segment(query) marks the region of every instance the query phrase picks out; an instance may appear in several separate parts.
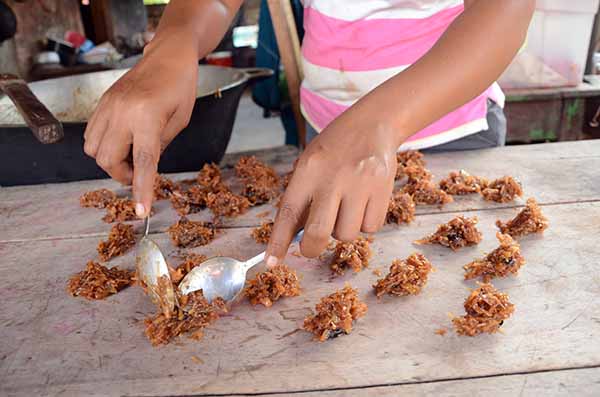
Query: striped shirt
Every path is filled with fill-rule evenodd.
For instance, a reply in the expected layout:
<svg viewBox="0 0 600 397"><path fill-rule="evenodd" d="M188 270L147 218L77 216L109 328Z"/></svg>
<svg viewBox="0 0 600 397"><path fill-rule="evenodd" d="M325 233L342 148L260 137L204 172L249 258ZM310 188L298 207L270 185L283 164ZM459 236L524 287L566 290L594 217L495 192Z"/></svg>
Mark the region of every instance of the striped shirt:
<svg viewBox="0 0 600 397"><path fill-rule="evenodd" d="M303 0L305 34L302 45L302 58L305 77L301 87L301 106L304 117L319 132L362 97L382 83L410 66L426 53L442 35L453 21L464 9L462 0ZM486 117L488 97L503 107L504 96L498 85L495 83L481 95L412 136L402 145L400 149L417 149L430 147L452 141L488 128Z"/></svg>

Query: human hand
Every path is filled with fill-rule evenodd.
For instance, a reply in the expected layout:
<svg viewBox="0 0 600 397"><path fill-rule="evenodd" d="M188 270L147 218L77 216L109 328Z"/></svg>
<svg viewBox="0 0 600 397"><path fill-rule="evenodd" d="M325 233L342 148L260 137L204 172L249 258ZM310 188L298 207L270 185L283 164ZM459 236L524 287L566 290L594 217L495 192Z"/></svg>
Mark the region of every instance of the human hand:
<svg viewBox="0 0 600 397"><path fill-rule="evenodd" d="M167 39L157 42L152 42L147 48L141 61L113 85L102 97L97 108L88 123L84 136L85 141L84 148L85 153L96 159L97 164L114 179L126 185L133 184L133 198L136 204L136 214L140 217L145 217L149 213L153 199L153 187L160 155L165 148L189 122L195 100L198 68L196 50L191 46L187 48L174 35ZM133 165L129 160L131 152Z"/></svg>
<svg viewBox="0 0 600 397"><path fill-rule="evenodd" d="M362 122L353 122L351 117L342 117L334 122L311 142L299 158L294 173L284 194L275 221L271 238L267 250L267 265L272 266L282 261L296 232L304 226L304 235L300 244L301 253L307 257L315 257L325 250L331 236L343 241L351 241L358 237L359 232L374 233L384 224L397 166L395 153L398 147L395 135L385 125L374 126L366 120Z"/></svg>

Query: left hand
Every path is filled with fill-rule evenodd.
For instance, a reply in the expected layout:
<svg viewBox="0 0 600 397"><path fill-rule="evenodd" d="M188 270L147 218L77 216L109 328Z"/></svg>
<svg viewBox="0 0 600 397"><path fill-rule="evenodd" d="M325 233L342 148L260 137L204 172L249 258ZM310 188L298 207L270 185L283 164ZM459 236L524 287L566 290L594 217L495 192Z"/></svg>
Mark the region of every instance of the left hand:
<svg viewBox="0 0 600 397"><path fill-rule="evenodd" d="M298 230L304 227L304 234L300 246L302 254L307 257L316 257L325 250L332 235L338 240L351 241L358 237L359 232L375 233L384 223L393 187L397 165L395 153L398 147L394 133L387 127L360 117L340 117L314 139L300 157L293 175L281 202L267 250L267 265L272 266L283 261L292 239ZM351 119L363 119L361 123Z"/></svg>

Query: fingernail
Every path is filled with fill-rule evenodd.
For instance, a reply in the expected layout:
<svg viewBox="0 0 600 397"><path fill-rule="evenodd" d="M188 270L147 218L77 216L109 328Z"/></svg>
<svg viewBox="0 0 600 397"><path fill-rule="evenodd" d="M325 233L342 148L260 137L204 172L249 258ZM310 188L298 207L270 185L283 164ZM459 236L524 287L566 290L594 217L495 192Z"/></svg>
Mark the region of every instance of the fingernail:
<svg viewBox="0 0 600 397"><path fill-rule="evenodd" d="M140 203L136 203L135 207L136 215L141 218L142 217L144 217L145 213L145 209L144 205Z"/></svg>
<svg viewBox="0 0 600 397"><path fill-rule="evenodd" d="M277 265L278 261L278 260L276 257L271 255L267 257L266 262L267 267L273 267Z"/></svg>

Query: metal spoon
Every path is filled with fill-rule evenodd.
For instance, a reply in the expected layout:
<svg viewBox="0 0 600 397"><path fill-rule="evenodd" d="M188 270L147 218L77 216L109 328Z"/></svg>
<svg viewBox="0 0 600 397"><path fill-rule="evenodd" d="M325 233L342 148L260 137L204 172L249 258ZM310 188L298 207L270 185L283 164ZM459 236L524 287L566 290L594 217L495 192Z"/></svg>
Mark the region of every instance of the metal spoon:
<svg viewBox="0 0 600 397"><path fill-rule="evenodd" d="M149 215L144 222L145 232L137 247L136 258L136 267L138 276L143 283L147 286L147 291L154 303L159 306L167 318L174 311L176 303L175 294L168 267L165 258L156 243L148 237L149 229ZM163 281L159 287L159 280L163 277Z"/></svg>
<svg viewBox="0 0 600 397"><path fill-rule="evenodd" d="M251 268L264 260L265 252L263 252L244 262L228 257L217 257L211 258L191 270L183 279L179 285L179 290L182 296L201 289L205 298L211 303L215 298L220 297L227 302L232 301L243 289L245 284L247 273ZM303 234L303 229L295 237L291 243L299 242Z"/></svg>

